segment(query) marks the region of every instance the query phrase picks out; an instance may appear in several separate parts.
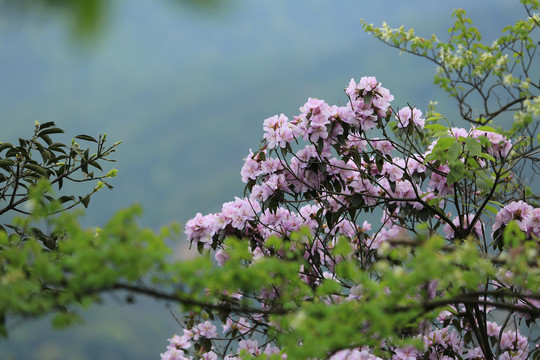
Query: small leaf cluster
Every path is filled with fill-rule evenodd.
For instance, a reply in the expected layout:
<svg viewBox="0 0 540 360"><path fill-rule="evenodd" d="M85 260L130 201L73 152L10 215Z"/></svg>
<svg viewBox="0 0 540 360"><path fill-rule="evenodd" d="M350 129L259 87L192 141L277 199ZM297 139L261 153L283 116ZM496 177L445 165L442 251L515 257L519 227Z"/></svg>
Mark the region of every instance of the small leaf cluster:
<svg viewBox="0 0 540 360"><path fill-rule="evenodd" d="M112 190L112 186L107 180L117 175L115 168L104 174L103 170L104 162L113 162L110 156L116 149L120 142L110 145L106 145L106 135L100 135L97 139L91 136L83 134L75 136L70 145L56 141L53 137L65 132L52 122L40 124L36 122L33 136L29 138L19 138L17 145L7 142L0 143L0 202L4 205L0 206L0 215L8 213L16 213L29 215L36 202L48 203L57 202L61 204L51 214L70 209L80 204L87 207L93 194L105 186ZM42 197L30 201L30 189L42 179L46 180L60 191L66 182L76 183L97 182L97 185L83 195L62 194L56 197L50 193L44 193ZM31 234L42 240L43 244L52 250L56 245L56 238L37 228L29 229ZM23 237L27 235L17 228L9 224L4 224L0 229L8 228ZM81 141L85 143L95 144L95 148L81 146L75 141Z"/></svg>

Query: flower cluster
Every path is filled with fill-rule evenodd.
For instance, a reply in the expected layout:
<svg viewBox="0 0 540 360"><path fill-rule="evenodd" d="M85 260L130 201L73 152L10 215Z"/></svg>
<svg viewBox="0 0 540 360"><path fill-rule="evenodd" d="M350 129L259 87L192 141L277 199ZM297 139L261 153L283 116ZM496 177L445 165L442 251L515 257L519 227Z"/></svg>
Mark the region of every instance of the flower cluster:
<svg viewBox="0 0 540 360"><path fill-rule="evenodd" d="M174 335L169 341L167 351L161 354L161 360L191 360L195 359L212 360L217 360L218 356L214 351L200 347L196 353L196 357L190 356L186 351L193 348L193 344L201 340L209 340L217 337L216 327L209 321L195 325L192 329L184 329L183 336ZM238 357L248 355L257 356L261 354L271 355L280 353L280 349L268 343L265 347L259 345L257 340L246 339L238 342L237 355L230 354L224 357L224 360L231 360L238 359ZM245 334L251 330L251 326L244 317L240 317L236 322L229 317L223 327L223 335L234 333ZM282 359L286 359L285 355Z"/></svg>
<svg viewBox="0 0 540 360"><path fill-rule="evenodd" d="M275 257L288 261L286 252L265 246L273 235L289 241L291 250L300 249L307 264L300 267L298 277L315 290L327 279L340 281L336 268L340 262L355 260L367 269L376 259L378 248L392 246L394 239L402 239L417 231L416 225L423 222L431 234L442 232L448 241L473 237L484 243L492 242L487 230L492 222L475 204L481 204L496 185L492 169L503 169L513 148L510 140L488 127L467 129L429 125L420 110L406 106L395 112L391 106L394 97L373 77L364 77L357 83L352 79L345 91L349 101L344 106L330 105L323 100L311 98L300 108L300 113L291 120L283 114L265 119L263 140L258 151L250 150L240 173L249 195L224 204L221 212L204 216L199 213L186 223L185 232L189 241L197 244L199 249L215 249L215 259L220 267L230 261L223 240L229 236L249 240L253 261L266 257ZM425 351L410 347L396 347L382 343L381 348L391 359L444 358L481 359L489 349L480 348L453 327L443 322L417 334L424 339ZM272 326L266 317L254 314L246 318L228 314L223 325L224 336L237 340L235 351L221 354L227 359L276 354L286 357L270 338L262 347L255 338L261 324ZM213 359L217 348L205 341L216 337L216 327L207 321L184 331L184 336L172 338L167 352L162 355L162 359L192 359L185 354L194 341L197 346L196 355L205 359ZM492 228L494 232L514 220L531 239L540 236L540 209L535 209L523 202L512 202L501 209ZM497 344L501 358L524 359L528 354L528 344L517 330L510 330L488 321L492 344ZM349 301L362 301L362 288L348 284L343 289L321 299L329 305ZM354 347L331 354L330 359L377 359L375 349ZM280 297L277 287L264 287L249 296L259 302L264 309L272 309L271 300ZM344 238L353 250L348 256L334 255L332 251ZM301 230L309 236L309 241L299 244L294 243L292 234ZM434 281L428 285L429 299L444 291ZM381 216L380 224L365 219L362 215L376 212ZM434 131L435 137L428 140L426 130ZM477 184L488 183L488 189Z"/></svg>
<svg viewBox="0 0 540 360"><path fill-rule="evenodd" d="M494 224L492 228L493 232L494 232L508 224L511 221L515 221L526 235L531 238L540 238L540 208L535 208L522 201L514 201L505 206L497 213Z"/></svg>

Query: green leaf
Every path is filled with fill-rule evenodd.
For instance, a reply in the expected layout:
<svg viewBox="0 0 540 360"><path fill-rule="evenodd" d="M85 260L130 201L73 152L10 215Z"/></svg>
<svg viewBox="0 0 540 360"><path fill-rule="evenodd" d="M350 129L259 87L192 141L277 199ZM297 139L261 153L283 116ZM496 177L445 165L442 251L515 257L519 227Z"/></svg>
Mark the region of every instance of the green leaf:
<svg viewBox="0 0 540 360"><path fill-rule="evenodd" d="M353 251L352 247L349 242L345 238L341 237L342 238L339 238L337 243L334 248L333 251L334 254L340 256L344 256L348 255Z"/></svg>
<svg viewBox="0 0 540 360"><path fill-rule="evenodd" d="M493 206L486 204L485 207L485 209L496 215L499 212L498 209Z"/></svg>
<svg viewBox="0 0 540 360"><path fill-rule="evenodd" d="M364 204L364 200L361 194L354 194L353 196L348 199L352 206L354 207L358 207Z"/></svg>
<svg viewBox="0 0 540 360"><path fill-rule="evenodd" d="M480 142L476 139L471 137L467 137L465 140L465 147L469 152L472 156L481 156L481 146Z"/></svg>
<svg viewBox="0 0 540 360"><path fill-rule="evenodd" d="M75 197L73 196L69 196L63 195L65 196L62 196L58 199L62 204L67 202L70 201L75 201Z"/></svg>
<svg viewBox="0 0 540 360"><path fill-rule="evenodd" d="M462 152L462 144L458 142L453 143L448 150L447 155L447 157L446 157L449 162L452 162L458 158L458 157Z"/></svg>
<svg viewBox="0 0 540 360"><path fill-rule="evenodd" d="M504 230L503 240L505 245L511 247L516 247L525 240L525 234L521 229L516 221L512 220L506 226Z"/></svg>
<svg viewBox="0 0 540 360"><path fill-rule="evenodd" d="M283 243L282 239L276 236L270 236L265 242L265 246L269 248L273 248L277 250L281 249L282 241Z"/></svg>
<svg viewBox="0 0 540 360"><path fill-rule="evenodd" d="M0 167L5 168L9 168L7 167L11 166L15 165L15 162L11 159L2 159L4 160L0 160Z"/></svg>
<svg viewBox="0 0 540 360"><path fill-rule="evenodd" d="M478 155L478 156L491 161L496 161L494 157L490 155L485 153L482 153Z"/></svg>
<svg viewBox="0 0 540 360"><path fill-rule="evenodd" d="M493 128L489 126L485 125L487 126L482 126L475 128L475 130L491 132L493 132L497 133L497 131Z"/></svg>
<svg viewBox="0 0 540 360"><path fill-rule="evenodd" d="M455 143L458 141L455 138L451 137L443 137L438 140L436 146L435 144L434 151L436 149L440 151L441 150L445 150L449 148Z"/></svg>
<svg viewBox="0 0 540 360"><path fill-rule="evenodd" d="M40 131L47 128L54 126L55 126L55 123L51 121L50 122L46 122L42 124L40 124L39 129Z"/></svg>
<svg viewBox="0 0 540 360"><path fill-rule="evenodd" d="M369 94L366 94L363 98L365 104L370 104L371 102L371 98L372 100L373 94L371 93L367 93Z"/></svg>
<svg viewBox="0 0 540 360"><path fill-rule="evenodd" d="M36 164L28 163L25 166L25 168L38 173L42 176L46 178L50 177L49 176L49 173L46 168L43 167Z"/></svg>
<svg viewBox="0 0 540 360"><path fill-rule="evenodd" d="M467 160L468 163L471 168L475 170L479 168L480 167L478 163L474 158L470 157L468 157Z"/></svg>
<svg viewBox="0 0 540 360"><path fill-rule="evenodd" d="M481 178L476 181L476 186L485 192L489 192L493 186L495 184L490 179L486 178Z"/></svg>
<svg viewBox="0 0 540 360"><path fill-rule="evenodd" d="M87 208L90 201L90 195L86 195L84 198L80 197L79 198L79 199L84 206L86 208Z"/></svg>
<svg viewBox="0 0 540 360"><path fill-rule="evenodd" d="M46 128L48 129L41 130L38 134L37 136L43 138L44 135L55 134L60 133L64 133L64 130L63 130L59 128Z"/></svg>
<svg viewBox="0 0 540 360"><path fill-rule="evenodd" d="M74 137L77 139L79 139L83 140L97 143L98 141L94 138L93 137L88 135L81 134Z"/></svg>
<svg viewBox="0 0 540 360"><path fill-rule="evenodd" d="M100 165L95 161L91 161L93 162L89 162L90 165L95 167L102 171L103 171Z"/></svg>
<svg viewBox="0 0 540 360"><path fill-rule="evenodd" d="M5 149L9 148L13 148L13 145L11 143L7 142L2 142L4 143L0 143L0 152L4 150Z"/></svg>
<svg viewBox="0 0 540 360"><path fill-rule="evenodd" d="M53 143L52 139L46 134L43 134L39 136L47 143L47 144L50 147Z"/></svg>
<svg viewBox="0 0 540 360"><path fill-rule="evenodd" d="M424 126L425 129L429 129L439 131L448 131L448 128L440 124L429 124Z"/></svg>
<svg viewBox="0 0 540 360"><path fill-rule="evenodd" d="M74 324L79 323L79 324L83 322L82 318L77 314L76 313L60 312L55 315L52 320L52 324L54 328L63 328L74 325Z"/></svg>
<svg viewBox="0 0 540 360"><path fill-rule="evenodd" d="M449 164L450 170L450 171L447 176L447 183L449 186L460 180L464 177L465 172L465 168L463 163L459 160L457 160Z"/></svg>
<svg viewBox="0 0 540 360"><path fill-rule="evenodd" d="M335 294L340 292L341 288L340 284L334 280L328 279L324 279L321 284L317 289L317 292L318 296L324 296L332 294Z"/></svg>

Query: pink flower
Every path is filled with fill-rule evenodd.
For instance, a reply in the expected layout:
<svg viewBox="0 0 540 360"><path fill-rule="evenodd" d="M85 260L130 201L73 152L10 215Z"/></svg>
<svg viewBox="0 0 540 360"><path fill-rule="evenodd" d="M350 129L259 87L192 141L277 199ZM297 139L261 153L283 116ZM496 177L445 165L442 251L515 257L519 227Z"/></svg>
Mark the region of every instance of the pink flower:
<svg viewBox="0 0 540 360"><path fill-rule="evenodd" d="M250 148L250 152L246 159L241 171L242 180L245 184L246 183L251 179L251 180L255 180L259 174L260 172L260 167L259 162L254 159L254 155Z"/></svg>
<svg viewBox="0 0 540 360"><path fill-rule="evenodd" d="M209 352L201 354L201 359L204 360L216 360L218 359L217 354L212 351Z"/></svg>
<svg viewBox="0 0 540 360"><path fill-rule="evenodd" d="M208 320L203 323L197 325L196 330L200 336L210 339L216 337L217 335L216 328L217 327L210 322Z"/></svg>
<svg viewBox="0 0 540 360"><path fill-rule="evenodd" d="M462 227L462 231L468 229L470 224L473 220L476 214L469 214L464 217L460 218L456 216L451 223L458 228ZM477 219L474 225L473 229L473 233L479 238L481 238L483 233L483 227L480 219ZM449 224L445 224L443 228L443 233L444 231L446 239L450 239L454 238L454 230Z"/></svg>
<svg viewBox="0 0 540 360"><path fill-rule="evenodd" d="M286 147L286 145L294 140L296 136L299 132L296 125L290 123L285 115L282 114L278 116L276 115L263 121L265 122L263 128L265 131L264 138L267 142L269 150L275 147L278 145L282 148Z"/></svg>
<svg viewBox="0 0 540 360"><path fill-rule="evenodd" d="M528 235L536 238L540 238L540 208L536 208L532 210L532 211L526 219L526 227Z"/></svg>
<svg viewBox="0 0 540 360"><path fill-rule="evenodd" d="M375 89L378 85L378 83L375 77L371 76L365 76L360 79L359 85L358 83L357 88L359 90L363 90L364 94Z"/></svg>
<svg viewBox="0 0 540 360"><path fill-rule="evenodd" d="M394 148L390 141L386 140L382 140L377 138L373 138L371 143L374 148L378 150L384 155L391 155L391 154L394 149Z"/></svg>
<svg viewBox="0 0 540 360"><path fill-rule="evenodd" d="M216 253L214 257L217 262L219 266L223 266L224 263L228 260L230 256L226 253L224 249L219 249Z"/></svg>
<svg viewBox="0 0 540 360"><path fill-rule="evenodd" d="M466 130L462 128L457 128L453 127L447 131L454 137L459 140L460 137L464 137L465 138L469 136L467 131Z"/></svg>
<svg viewBox="0 0 540 360"><path fill-rule="evenodd" d="M171 348L164 353L160 354L161 360L187 360L187 359L184 355L184 351L175 348Z"/></svg>
<svg viewBox="0 0 540 360"><path fill-rule="evenodd" d="M278 354L280 353L280 349L278 347L268 344L264 351L265 354L267 355Z"/></svg>
<svg viewBox="0 0 540 360"><path fill-rule="evenodd" d="M251 330L251 326L247 320L243 317L240 317L237 323L237 327L240 333L243 334L244 334L250 331Z"/></svg>
<svg viewBox="0 0 540 360"><path fill-rule="evenodd" d="M177 335L174 335L170 340L169 338L170 346L173 347L177 349L186 349L190 348L192 344L190 342L192 334L190 333L186 333L186 331L184 331L184 335L181 337Z"/></svg>
<svg viewBox="0 0 540 360"><path fill-rule="evenodd" d="M320 138L325 140L328 136L326 125L314 123L311 123L311 125L308 131L309 134L311 134L309 138L311 142L317 142Z"/></svg>
<svg viewBox="0 0 540 360"><path fill-rule="evenodd" d="M392 358L392 360L415 360L422 355L420 353L416 348L409 346L408 347L395 349L395 353Z"/></svg>
<svg viewBox="0 0 540 360"><path fill-rule="evenodd" d="M207 243L211 240L212 236L215 234L215 230L217 222L217 218L214 214L210 214L203 217L201 213L197 213L195 217L187 222L185 226L185 233L187 236L188 241L193 242L193 241Z"/></svg>
<svg viewBox="0 0 540 360"><path fill-rule="evenodd" d="M400 128L404 128L408 126L411 119L412 114L411 109L410 107L405 107L401 109L400 109L397 116L398 124L397 122L397 127Z"/></svg>
<svg viewBox="0 0 540 360"><path fill-rule="evenodd" d="M465 358L468 359L484 359L484 355L480 347L476 347L470 350L469 350Z"/></svg>
<svg viewBox="0 0 540 360"><path fill-rule="evenodd" d="M425 124L425 120L426 119L422 118L422 111L418 109L414 108L412 112L412 120L415 125L421 129L423 129Z"/></svg>
<svg viewBox="0 0 540 360"><path fill-rule="evenodd" d="M249 354L255 356L259 355L260 351L258 347L258 343L257 340L242 340L239 342L238 353L239 355L243 349L244 350Z"/></svg>
<svg viewBox="0 0 540 360"><path fill-rule="evenodd" d="M487 149L489 154L496 158L503 157L507 156L510 151L512 147L511 141L502 135L494 132L487 132L487 137L490 141L492 145Z"/></svg>
<svg viewBox="0 0 540 360"><path fill-rule="evenodd" d="M495 222L492 228L493 232L494 232L502 226L507 224L513 220L517 222L520 227L522 231L527 231L527 218L532 214L533 210L531 206L521 200L516 202L512 202L503 207L496 215Z"/></svg>
<svg viewBox="0 0 540 360"><path fill-rule="evenodd" d="M498 337L501 329L501 326L494 322L488 321L487 324L487 333L489 336Z"/></svg>
<svg viewBox="0 0 540 360"><path fill-rule="evenodd" d="M437 172L434 171L431 176L430 181L428 185L434 189L438 190L440 195L444 196L452 193L452 189L447 185L447 181L446 174L449 174L450 168L446 165L440 165Z"/></svg>
<svg viewBox="0 0 540 360"><path fill-rule="evenodd" d="M400 164L399 160L394 159L393 163L388 162L384 162L382 168L381 175L386 176L387 176L389 181L394 182L403 178L404 171L402 170L404 164Z"/></svg>
<svg viewBox="0 0 540 360"><path fill-rule="evenodd" d="M308 98L308 100L300 110L301 111L306 113L311 111L312 115L316 115L320 113L328 107L328 105L322 100L314 98Z"/></svg>

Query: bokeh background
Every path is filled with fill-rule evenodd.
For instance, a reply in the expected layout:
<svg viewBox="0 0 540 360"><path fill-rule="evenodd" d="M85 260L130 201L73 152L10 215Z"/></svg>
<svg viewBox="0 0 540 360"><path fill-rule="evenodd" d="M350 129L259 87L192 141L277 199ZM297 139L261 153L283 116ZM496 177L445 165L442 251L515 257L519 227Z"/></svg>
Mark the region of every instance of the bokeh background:
<svg viewBox="0 0 540 360"><path fill-rule="evenodd" d="M310 97L322 98L331 104L347 102L343 91L351 77L376 76L396 97L394 104L400 107L410 104L424 110L431 99L439 102L438 109L451 120L457 119L453 103L433 84L434 66L427 61L396 51L363 33L359 19L378 25L385 21L393 27L413 27L418 34L446 39L453 9L463 7L489 42L500 34L500 30L524 14L517 0L434 1L282 0L0 0L0 141L11 141L31 135L35 121L53 121L66 131L65 141L80 133L96 136L105 132L111 141L123 140L116 156L119 176L113 180L114 191L102 190L93 197L83 221L88 227L103 224L114 212L135 202L141 203L146 211L140 223L153 228L175 221L183 224L196 213L219 211L222 203L244 192L239 173L244 159L250 148L257 148L262 135L262 120L276 114L297 115L299 107ZM84 312L85 325L59 331L51 329L48 318L14 323L8 340L0 339L0 359L157 359L166 346L166 339L179 329L165 303L139 297L136 305L122 305L113 294L101 305ZM181 255L187 247L180 245L176 251Z"/></svg>

